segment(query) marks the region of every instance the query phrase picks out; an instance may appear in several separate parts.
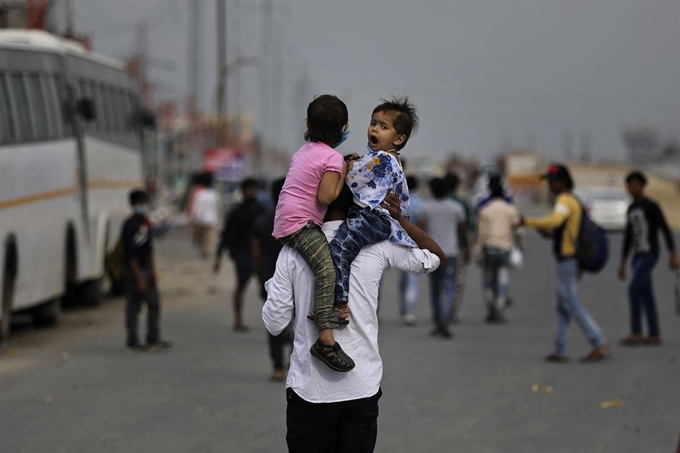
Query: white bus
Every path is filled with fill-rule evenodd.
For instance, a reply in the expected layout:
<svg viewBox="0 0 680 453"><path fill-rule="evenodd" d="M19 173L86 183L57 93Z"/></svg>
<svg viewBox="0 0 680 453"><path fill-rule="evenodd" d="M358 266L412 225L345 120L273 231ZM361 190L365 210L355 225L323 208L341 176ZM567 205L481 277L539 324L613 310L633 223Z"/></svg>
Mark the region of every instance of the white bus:
<svg viewBox="0 0 680 453"><path fill-rule="evenodd" d="M102 297L102 284L106 271L106 258L118 240L122 223L128 212L127 196L131 188L143 186L142 164L143 125L150 119L142 112L137 92L122 63L87 51L79 45L40 31L0 30L0 239L2 243L0 262L0 339L9 336L12 313L29 310L37 324L54 324L58 321L62 300L76 298L82 303L97 305Z"/></svg>

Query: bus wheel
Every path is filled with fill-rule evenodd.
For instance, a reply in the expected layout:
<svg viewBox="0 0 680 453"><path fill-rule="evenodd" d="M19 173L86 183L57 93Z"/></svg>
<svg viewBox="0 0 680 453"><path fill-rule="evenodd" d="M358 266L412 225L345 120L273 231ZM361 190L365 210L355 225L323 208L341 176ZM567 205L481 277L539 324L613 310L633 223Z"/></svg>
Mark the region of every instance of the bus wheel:
<svg viewBox="0 0 680 453"><path fill-rule="evenodd" d="M98 279L85 282L78 286L77 295L78 304L83 306L94 307L99 306L103 300L103 278Z"/></svg>
<svg viewBox="0 0 680 453"><path fill-rule="evenodd" d="M40 327L53 327L57 325L61 316L61 298L56 298L30 311L34 325Z"/></svg>
<svg viewBox="0 0 680 453"><path fill-rule="evenodd" d="M2 319L0 321L0 344L6 341L10 337L11 331L11 324L12 312L11 308L14 294L15 284L15 278L11 272L5 271L5 273L2 284L2 295L0 299L0 307L2 315Z"/></svg>

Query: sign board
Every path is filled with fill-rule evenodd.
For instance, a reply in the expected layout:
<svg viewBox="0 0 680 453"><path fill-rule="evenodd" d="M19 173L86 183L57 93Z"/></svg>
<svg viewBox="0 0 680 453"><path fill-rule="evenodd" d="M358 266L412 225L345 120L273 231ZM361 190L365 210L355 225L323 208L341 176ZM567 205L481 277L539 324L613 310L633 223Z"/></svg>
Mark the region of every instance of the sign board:
<svg viewBox="0 0 680 453"><path fill-rule="evenodd" d="M207 148L204 153L204 170L212 173L217 181L237 183L241 182L245 177L246 168L244 156L238 151L231 148Z"/></svg>

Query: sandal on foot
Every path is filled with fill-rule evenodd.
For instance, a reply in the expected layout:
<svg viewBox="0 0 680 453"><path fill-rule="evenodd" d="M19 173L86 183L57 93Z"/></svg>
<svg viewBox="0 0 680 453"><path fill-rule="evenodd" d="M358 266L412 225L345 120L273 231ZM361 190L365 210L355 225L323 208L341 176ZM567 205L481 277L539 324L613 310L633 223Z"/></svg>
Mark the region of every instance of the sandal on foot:
<svg viewBox="0 0 680 453"><path fill-rule="evenodd" d="M581 359L581 362L586 363L590 363L597 362L601 361L606 358L606 354L610 347L610 343L606 343L599 347L594 350L589 354Z"/></svg>
<svg viewBox="0 0 680 453"><path fill-rule="evenodd" d="M553 363L565 363L569 362L569 357L568 357L564 355L550 354L545 359L546 362Z"/></svg>
<svg viewBox="0 0 680 453"><path fill-rule="evenodd" d="M347 372L352 370L355 366L354 361L343 351L338 342L336 342L333 346L322 344L317 340L311 348L310 351L313 356L320 360L331 369L338 372Z"/></svg>
<svg viewBox="0 0 680 453"><path fill-rule="evenodd" d="M659 346L662 344L662 340L660 337L656 336L657 337L649 337L644 339L643 341L645 345L650 346Z"/></svg>

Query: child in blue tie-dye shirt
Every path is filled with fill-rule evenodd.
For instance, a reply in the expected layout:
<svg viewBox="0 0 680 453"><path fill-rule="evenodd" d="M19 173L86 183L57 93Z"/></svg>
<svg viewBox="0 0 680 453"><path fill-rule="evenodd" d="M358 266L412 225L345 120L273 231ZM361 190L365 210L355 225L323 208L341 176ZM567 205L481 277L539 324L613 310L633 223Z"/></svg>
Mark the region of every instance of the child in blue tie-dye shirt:
<svg viewBox="0 0 680 453"><path fill-rule="evenodd" d="M416 247L415 243L381 204L388 193L392 192L400 197L402 214L409 218L409 193L399 154L418 127L418 118L416 109L406 96L385 101L374 109L368 131L368 153L350 163L346 181L354 195L355 205L350 208L347 220L341 227L330 246L336 274L335 304L341 312L345 309L348 300L350 267L362 247L389 239L398 244L409 247Z"/></svg>

